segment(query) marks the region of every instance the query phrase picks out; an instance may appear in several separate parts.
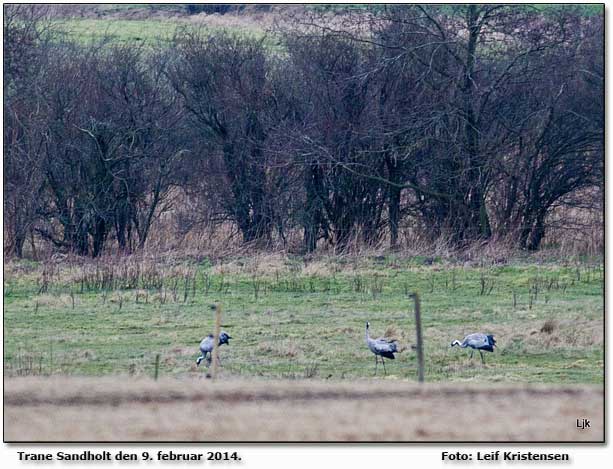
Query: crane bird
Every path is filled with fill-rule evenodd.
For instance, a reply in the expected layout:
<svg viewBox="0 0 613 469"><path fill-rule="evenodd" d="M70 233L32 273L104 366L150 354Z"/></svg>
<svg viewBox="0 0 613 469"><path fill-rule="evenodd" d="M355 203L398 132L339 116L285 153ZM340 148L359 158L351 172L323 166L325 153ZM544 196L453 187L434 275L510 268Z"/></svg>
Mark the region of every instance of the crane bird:
<svg viewBox="0 0 613 469"><path fill-rule="evenodd" d="M211 354L213 349L214 341L214 334L210 334L201 341L200 346L201 356L198 357L196 361L198 367L202 360L206 358L208 353L207 361L210 365L211 359ZM225 344L229 345L229 341L232 337L225 332L220 332L218 346Z"/></svg>
<svg viewBox="0 0 613 469"><path fill-rule="evenodd" d="M481 333L474 333L466 336L462 342L455 340L451 343L451 347L456 346L463 348L471 347L471 352L470 359L473 359L474 350L478 350L481 356L482 362L485 365L483 351L493 352L496 342L493 335L488 335Z"/></svg>
<svg viewBox="0 0 613 469"><path fill-rule="evenodd" d="M376 376L379 357L381 357L385 375L386 371L384 361L384 357L390 359L395 359L394 353L397 353L397 347L396 340L389 340L383 337L376 339L370 338L369 331L369 322L366 322L366 328L365 337L368 347L375 356L375 360L376 364L375 369L375 374Z"/></svg>

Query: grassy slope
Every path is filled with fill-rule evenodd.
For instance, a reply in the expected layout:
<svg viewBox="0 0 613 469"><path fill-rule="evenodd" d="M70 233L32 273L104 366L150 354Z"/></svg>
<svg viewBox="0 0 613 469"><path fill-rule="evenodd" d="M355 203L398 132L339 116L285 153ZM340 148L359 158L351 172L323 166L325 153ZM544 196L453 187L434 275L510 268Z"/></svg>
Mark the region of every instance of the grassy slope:
<svg viewBox="0 0 613 469"><path fill-rule="evenodd" d="M264 36L265 28L258 24L257 20L232 20L224 21L223 16L213 15L204 19L197 20L185 15L183 6L177 5L150 5L145 8L138 4L118 4L114 5L91 5L88 10L90 13L96 13L98 17L75 17L57 18L54 22L55 30L71 39L85 43L106 39L112 43L141 44L153 45L170 42L175 34L183 29L192 30L201 30L209 34L220 32L234 33L251 36L258 39ZM130 16L136 13L142 15L139 17Z"/></svg>
<svg viewBox="0 0 613 469"><path fill-rule="evenodd" d="M265 28L261 27L255 18L251 21L249 26L243 25L234 25L225 27L190 21L190 16L176 17L184 8L171 5L151 5L145 9L139 4L118 4L116 5L100 5L93 7L101 16L97 18L69 18L56 21L56 28L70 38L85 42L93 40L99 40L104 37L115 43L141 43L154 44L158 42L168 42L180 28L202 28L211 33L219 31L227 31L259 37L263 36ZM341 12L346 10L377 9L377 5L354 4L350 5L323 5L311 5L307 10L333 11ZM576 9L586 16L602 14L602 5L574 5ZM138 10L147 11L159 16L148 19L128 19L130 13ZM567 8L568 6L543 5L536 4L532 7L545 13Z"/></svg>
<svg viewBox="0 0 613 469"><path fill-rule="evenodd" d="M372 377L375 360L364 344L364 322L370 320L373 336L381 335L389 325L403 347L414 343L414 322L406 292L415 290L421 292L428 381L473 381L545 383L601 383L603 379L603 319L602 270L587 266L519 264L485 268L436 264L424 266L420 259L386 258L354 260L331 258L311 263L274 257L245 259L212 268L206 264L185 267L197 273L196 293L184 302L183 279L179 276L176 302L171 291L174 283L170 266L165 267L168 293L147 292L141 291L133 290L80 292L79 269L64 268L53 280L47 293L37 294L37 283L42 275L41 267L24 264L8 264L5 274L5 370L12 374L62 373L94 375L122 373L152 374L155 355L161 353L161 375L202 374L194 365L200 339L213 328L213 315L208 305L217 300L224 307L224 327L235 339L221 349L225 375L270 378L320 378L347 379ZM476 330L495 334L499 344L495 354L487 354L486 368L476 359L469 363L467 351L448 347L451 341ZM414 379L416 372L415 353L409 348L388 364L388 379ZM538 283L538 296L530 308L529 291ZM540 332L544 322L554 319L553 332ZM482 279L492 288L491 293L480 295ZM208 294L203 273L209 276ZM75 292L73 310L70 292ZM517 305L513 306L513 290Z"/></svg>
<svg viewBox="0 0 613 469"><path fill-rule="evenodd" d="M265 33L257 28L243 28L202 25L187 23L179 21L155 19L151 20L98 19L71 19L58 21L55 24L56 30L63 34L69 39L85 43L105 39L116 44L140 44L155 45L159 43L169 43L175 34L184 29L191 29L202 30L209 34L220 32L236 33L261 38Z"/></svg>
<svg viewBox="0 0 613 469"><path fill-rule="evenodd" d="M154 43L158 41L167 42L172 38L180 25L177 22L156 20L78 19L56 21L56 28L63 33L67 35L68 38L85 42L89 40L97 41L103 38L109 39L115 43L138 43L142 41L147 42Z"/></svg>

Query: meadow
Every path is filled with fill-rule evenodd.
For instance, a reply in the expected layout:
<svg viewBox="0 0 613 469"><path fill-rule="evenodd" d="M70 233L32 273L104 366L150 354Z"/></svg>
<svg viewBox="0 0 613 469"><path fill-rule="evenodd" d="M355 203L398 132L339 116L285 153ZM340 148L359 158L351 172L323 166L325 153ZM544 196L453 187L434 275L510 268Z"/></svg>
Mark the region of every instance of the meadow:
<svg viewBox="0 0 613 469"><path fill-rule="evenodd" d="M53 21L53 29L69 39L84 43L99 41L103 39L115 44L143 44L151 46L158 44L170 44L175 34L182 30L201 30L208 34L224 32L263 38L276 21L285 22L291 15L306 16L315 12L327 16L319 18L321 22L325 17L332 21L336 17L346 13L369 9L376 13L382 9L383 5L347 4L342 5L324 4L306 6L303 12L290 7L291 14L282 8L263 13L251 9L239 13L235 12L223 15L215 14L186 15L184 7L175 5L101 4L84 8L85 16L60 16ZM586 17L602 14L602 5L574 5ZM557 12L557 5L542 5L537 4L527 7L546 12ZM266 39L268 46L273 50L279 47L273 36L269 35Z"/></svg>
<svg viewBox="0 0 613 469"><path fill-rule="evenodd" d="M69 39L81 42L98 41L105 38L114 43L127 43L134 44L145 43L154 44L160 42L169 44L180 26L177 22L165 20L125 20L85 19L69 19L56 21L54 25L57 31L64 35Z"/></svg>
<svg viewBox="0 0 613 469"><path fill-rule="evenodd" d="M106 19L72 18L54 21L54 30L58 32L59 36L80 43L86 44L104 41L117 45L122 44L152 46L160 45L167 46L171 45L175 36L184 31L198 31L208 35L218 34L224 32L253 37L258 39L265 38L264 30L255 26L238 26L230 24L206 24L168 19ZM267 43L272 47L276 46L274 41L269 38Z"/></svg>
<svg viewBox="0 0 613 469"><path fill-rule="evenodd" d="M136 46L170 46L175 36L182 32L198 31L206 35L225 33L247 36L257 39L264 39L269 47L273 49L278 46L273 36L265 36L267 32L278 18L277 14L259 14L253 11L246 14L231 14L225 15L213 14L187 15L183 5L170 5L108 4L106 5L90 5L82 7L80 15L75 13L55 16L50 23L51 29L61 37L84 44L95 43L102 41L112 44L122 44Z"/></svg>
<svg viewBox="0 0 613 469"><path fill-rule="evenodd" d="M222 328L234 338L220 349L222 378L355 381L360 380L416 380L415 329L411 291L421 294L426 382L472 382L554 384L603 384L603 265L596 259L566 261L523 259L474 263L424 257L378 256L323 256L311 259L279 255L256 255L229 259L117 258L109 257L96 261L8 261L4 271L4 372L9 376L40 375L106 375L153 376L157 354L160 377L200 377L206 370L195 365L200 339L213 330L214 316L210 304L219 304L223 312ZM401 353L374 377L374 357L364 343L365 321L371 322L371 335L397 338ZM451 341L477 331L495 335L497 342L496 352L487 354L484 366L477 355L470 361L468 351L450 347Z"/></svg>

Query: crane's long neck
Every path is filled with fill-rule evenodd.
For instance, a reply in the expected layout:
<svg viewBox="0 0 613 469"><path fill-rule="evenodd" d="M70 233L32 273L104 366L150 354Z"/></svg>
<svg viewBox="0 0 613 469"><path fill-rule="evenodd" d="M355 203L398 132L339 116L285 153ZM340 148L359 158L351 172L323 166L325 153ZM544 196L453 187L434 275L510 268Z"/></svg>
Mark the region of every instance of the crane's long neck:
<svg viewBox="0 0 613 469"><path fill-rule="evenodd" d="M458 340L454 340L452 343L452 346L454 346L456 345L462 348L466 348L467 346L467 344L463 343Z"/></svg>
<svg viewBox="0 0 613 469"><path fill-rule="evenodd" d="M369 331L368 326L366 326L365 331L365 337L366 343L369 343L370 338L369 335Z"/></svg>

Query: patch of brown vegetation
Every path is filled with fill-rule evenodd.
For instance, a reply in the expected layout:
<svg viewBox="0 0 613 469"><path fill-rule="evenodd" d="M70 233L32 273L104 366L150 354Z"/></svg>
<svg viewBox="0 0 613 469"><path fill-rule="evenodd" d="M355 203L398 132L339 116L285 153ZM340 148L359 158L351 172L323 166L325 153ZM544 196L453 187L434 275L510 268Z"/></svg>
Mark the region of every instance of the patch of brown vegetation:
<svg viewBox="0 0 613 469"><path fill-rule="evenodd" d="M294 342L290 340L284 340L280 342L262 342L257 346L257 350L262 353L269 354L273 356L280 357L287 357L291 358L295 357L299 355L301 351L300 347Z"/></svg>
<svg viewBox="0 0 613 469"><path fill-rule="evenodd" d="M557 327L558 325L556 321L552 319L548 319L543 325L540 330L541 333L551 334Z"/></svg>
<svg viewBox="0 0 613 469"><path fill-rule="evenodd" d="M600 441L603 437L603 393L601 387L490 386L424 385L393 381L339 383L309 382L262 382L190 380L167 380L155 381L120 378L36 378L7 379L5 385L5 441L187 441L440 441L445 440L488 441ZM575 427L576 415L584 416L592 421L590 432L579 432ZM489 422L487 428L448 425L465 419ZM206 421L216 421L216 426L201 425Z"/></svg>
<svg viewBox="0 0 613 469"><path fill-rule="evenodd" d="M497 351L510 347L519 347L524 351L538 352L544 349L552 349L574 347L602 347L604 339L603 334L604 329L602 319L582 319L578 317L572 320L560 320L550 319L544 322L541 327L527 326L523 322L514 323L482 324L482 332L493 333L497 342ZM432 328L427 332L435 337L439 334L461 339L469 331L460 328L450 331L439 331ZM440 346L447 345L441 342Z"/></svg>

